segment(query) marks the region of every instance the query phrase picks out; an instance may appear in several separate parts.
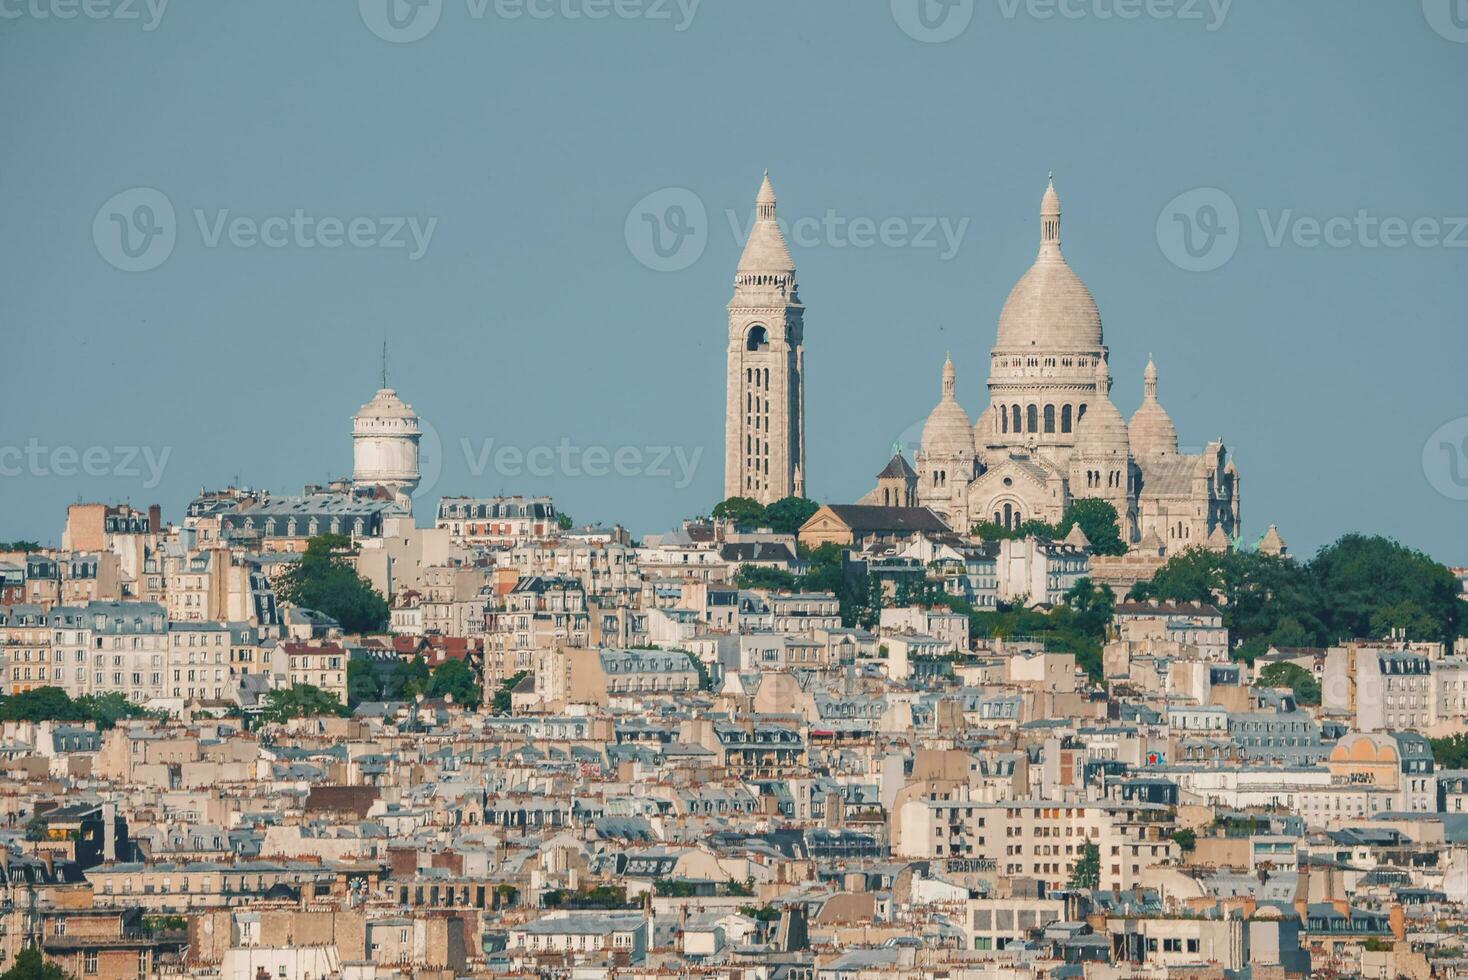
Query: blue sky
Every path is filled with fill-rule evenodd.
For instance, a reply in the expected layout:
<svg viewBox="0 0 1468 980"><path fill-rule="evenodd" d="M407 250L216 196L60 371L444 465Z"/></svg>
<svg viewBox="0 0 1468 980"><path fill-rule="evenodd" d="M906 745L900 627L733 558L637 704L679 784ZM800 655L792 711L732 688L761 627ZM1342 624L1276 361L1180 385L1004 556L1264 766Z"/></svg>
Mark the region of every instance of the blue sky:
<svg viewBox="0 0 1468 980"><path fill-rule="evenodd" d="M1462 29L1447 2L979 0L940 17L936 0L433 0L417 16L438 18L417 40L392 41L425 28L401 0L152 4L143 0L0 1L0 298L9 384L0 420L0 536L58 541L66 504L79 499L162 503L173 520L199 487L238 481L283 492L350 471L350 415L372 396L383 337L391 337L391 383L434 426L439 472L423 512L439 494L549 493L578 520L621 521L640 533L709 509L722 490L723 353L739 230L767 166L787 221L805 220L793 248L806 307L810 494L837 502L865 493L897 439L909 439L938 396L941 360L951 350L959 373L959 398L975 417L985 404L984 373L1003 297L1034 255L1039 198L1051 169L1064 204L1064 250L1102 311L1114 373L1114 400L1128 416L1141 399L1141 371L1151 351L1161 370L1161 393L1186 446L1223 436L1243 473L1245 530L1255 537L1273 520L1298 553L1353 529L1389 534L1455 564L1468 562L1464 310L1468 299L1468 11ZM639 202L696 202L692 251L664 272L636 240ZM1217 248L1179 252L1184 225L1169 209L1186 208L1197 245L1224 223ZM119 253L123 230L163 252Z"/></svg>

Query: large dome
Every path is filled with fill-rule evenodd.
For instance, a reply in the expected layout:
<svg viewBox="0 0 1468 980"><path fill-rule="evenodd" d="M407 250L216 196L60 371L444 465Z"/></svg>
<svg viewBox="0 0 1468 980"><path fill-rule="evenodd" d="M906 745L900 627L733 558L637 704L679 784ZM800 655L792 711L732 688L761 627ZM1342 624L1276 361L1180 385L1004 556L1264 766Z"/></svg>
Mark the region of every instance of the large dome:
<svg viewBox="0 0 1468 980"><path fill-rule="evenodd" d="M952 362L949 358L944 364L942 394L939 402L931 412L924 426L921 439L921 448L926 455L972 455L974 451L974 439L968 416L955 398L956 374Z"/></svg>
<svg viewBox="0 0 1468 980"><path fill-rule="evenodd" d="M1041 214L1042 232L1040 249L1035 262L1013 287L1000 313L996 346L1000 348L1026 348L1068 350L1090 349L1101 346L1103 334L1099 311L1089 290L1065 261L1060 249L1060 205L1052 183L1044 195Z"/></svg>

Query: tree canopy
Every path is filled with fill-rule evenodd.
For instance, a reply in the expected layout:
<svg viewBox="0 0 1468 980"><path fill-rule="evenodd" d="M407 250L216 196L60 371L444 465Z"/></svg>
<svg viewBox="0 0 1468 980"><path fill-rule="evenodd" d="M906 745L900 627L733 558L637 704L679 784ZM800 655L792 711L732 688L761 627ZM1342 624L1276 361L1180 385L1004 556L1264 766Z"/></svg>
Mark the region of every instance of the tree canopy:
<svg viewBox="0 0 1468 980"><path fill-rule="evenodd" d="M738 524L762 524L765 518L765 507L753 498L735 496L723 500L713 508L712 515L716 520L730 520Z"/></svg>
<svg viewBox="0 0 1468 980"><path fill-rule="evenodd" d="M1092 554L1109 555L1126 554L1127 547L1121 536L1119 518L1113 505L1102 499L1084 498L1073 501L1056 524L1031 519L1012 529L991 522L981 522L973 527L971 532L987 540L1014 539L1035 536L1056 540L1063 539L1077 523L1090 542Z"/></svg>
<svg viewBox="0 0 1468 980"><path fill-rule="evenodd" d="M18 950L12 967L0 974L0 980L68 980L68 976L56 962L45 960L39 948L31 945Z"/></svg>
<svg viewBox="0 0 1468 980"><path fill-rule="evenodd" d="M41 545L37 541L26 539L19 539L8 542L0 542L0 552L21 552L29 554L42 550Z"/></svg>
<svg viewBox="0 0 1468 980"><path fill-rule="evenodd" d="M802 552L808 568L799 574L765 566L743 565L736 574L735 584L742 588L790 592L823 592L837 595L843 625L849 627L874 628L879 618L882 605L882 596L879 583L867 574L853 572L842 564L842 549L832 542L818 548Z"/></svg>
<svg viewBox="0 0 1468 980"><path fill-rule="evenodd" d="M1098 845L1088 841L1083 846L1083 853L1073 868L1069 883L1069 888L1081 890L1092 890L1099 887L1101 871L1100 850Z"/></svg>
<svg viewBox="0 0 1468 980"><path fill-rule="evenodd" d="M1382 537L1350 534L1321 549L1311 561L1300 562L1290 558L1249 551L1217 552L1196 547L1173 557L1146 582L1135 585L1131 598L1207 602L1219 607L1241 658L1249 660L1271 647L1319 646L1354 638L1382 639L1397 630L1408 639L1450 642L1463 628L1462 610L1453 573L1425 555Z"/></svg>
<svg viewBox="0 0 1468 980"><path fill-rule="evenodd" d="M482 699L480 684L470 667L462 660L448 659L432 671L429 683L428 694L433 697L451 696L455 703L471 708L477 707Z"/></svg>
<svg viewBox="0 0 1468 980"><path fill-rule="evenodd" d="M765 509L766 524L776 533L793 535L798 533L800 529L821 506L816 502L806 498L791 496L774 502Z"/></svg>
<svg viewBox="0 0 1468 980"><path fill-rule="evenodd" d="M819 503L806 498L790 496L776 501L766 506L751 498L735 496L726 499L713 507L712 516L718 520L730 520L739 525L767 527L776 533L795 535L803 525L819 508Z"/></svg>
<svg viewBox="0 0 1468 980"><path fill-rule="evenodd" d="M267 722L282 723L292 719L322 716L345 716L348 712L335 695L309 684L298 684L288 688L272 691L265 693L260 718Z"/></svg>
<svg viewBox="0 0 1468 980"><path fill-rule="evenodd" d="M1270 663L1260 671L1259 681L1267 687L1290 688L1297 704L1315 706L1321 704L1321 690L1318 682L1310 672L1293 663L1285 662Z"/></svg>
<svg viewBox="0 0 1468 980"><path fill-rule="evenodd" d="M349 537L338 534L323 534L311 538L301 559L282 573L276 591L281 598L299 607L317 610L334 619L348 632L359 633L380 631L386 627L389 615L387 602L366 579L358 575L352 562L337 553L352 546Z"/></svg>
<svg viewBox="0 0 1468 980"><path fill-rule="evenodd" d="M45 686L0 698L0 721L62 721L93 724L100 730L111 729L122 719L152 717L157 715L128 700L121 692L81 695L73 700L61 687Z"/></svg>

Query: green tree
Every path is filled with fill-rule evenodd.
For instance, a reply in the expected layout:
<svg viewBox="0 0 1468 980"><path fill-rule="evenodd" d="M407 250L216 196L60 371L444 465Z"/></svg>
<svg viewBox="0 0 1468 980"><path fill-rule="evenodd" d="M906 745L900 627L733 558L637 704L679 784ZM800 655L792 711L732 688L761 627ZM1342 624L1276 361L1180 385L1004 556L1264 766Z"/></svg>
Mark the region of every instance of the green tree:
<svg viewBox="0 0 1468 980"><path fill-rule="evenodd" d="M41 952L36 946L22 948L17 954L13 966L0 975L0 980L69 980L69 975L64 972L58 964L44 960Z"/></svg>
<svg viewBox="0 0 1468 980"><path fill-rule="evenodd" d="M431 673L422 655L416 655L408 660L399 659L393 666L390 685L395 697L407 700L415 699L419 693L428 694L431 682Z"/></svg>
<svg viewBox="0 0 1468 980"><path fill-rule="evenodd" d="M491 705L494 713L500 715L509 715L512 710L512 693L515 687L521 683L527 675L527 671L520 671L503 681L499 689L495 692Z"/></svg>
<svg viewBox="0 0 1468 980"><path fill-rule="evenodd" d="M765 507L752 498L736 496L725 499L713 508L712 516L718 520L732 520L735 524L748 525L763 525L766 520Z"/></svg>
<svg viewBox="0 0 1468 980"><path fill-rule="evenodd" d="M563 512L557 514L557 524L559 529L563 531L570 530L574 527L574 520L567 514Z"/></svg>
<svg viewBox="0 0 1468 980"><path fill-rule="evenodd" d="M480 684L467 664L463 660L449 659L432 671L428 693L434 697L452 696L455 703L471 708L477 707L482 699Z"/></svg>
<svg viewBox="0 0 1468 980"><path fill-rule="evenodd" d="M792 573L782 569L769 566L751 565L741 565L735 577L735 583L739 588L789 592L796 591L800 586L800 580Z"/></svg>
<svg viewBox="0 0 1468 980"><path fill-rule="evenodd" d="M0 543L0 552L18 552L30 554L42 550L42 546L35 541L27 539L20 539L13 541Z"/></svg>
<svg viewBox="0 0 1468 980"><path fill-rule="evenodd" d="M317 610L334 619L348 632L357 633L380 631L387 625L389 612L387 602L366 579L358 575L352 562L337 553L352 546L349 537L338 534L324 534L311 538L301 558L281 575L276 593L283 599L299 607Z"/></svg>
<svg viewBox="0 0 1468 980"><path fill-rule="evenodd" d="M345 716L348 712L335 695L309 684L298 684L289 688L267 692L264 698L260 718L267 722L282 723L291 719L322 716Z"/></svg>
<svg viewBox="0 0 1468 980"><path fill-rule="evenodd" d="M1084 498L1076 500L1067 508L1060 522L1055 528L1055 537L1064 538L1077 523L1089 541L1094 554L1115 556L1126 554L1127 544L1122 540L1117 512L1111 503L1097 498Z"/></svg>
<svg viewBox="0 0 1468 980"><path fill-rule="evenodd" d="M1146 583L1139 583L1132 591L1133 597L1184 602L1206 602L1218 607L1232 638L1243 646L1236 653L1248 661L1271 645L1318 645L1325 639L1326 629L1322 619L1323 604L1319 587L1309 568L1287 558L1254 552L1217 552L1195 547L1172 558Z"/></svg>
<svg viewBox="0 0 1468 980"><path fill-rule="evenodd" d="M1384 537L1348 534L1319 551L1309 566L1325 600L1325 618L1332 640L1361 637L1379 639L1394 629L1404 630L1408 640L1450 641L1458 635L1463 606L1454 574L1428 556Z"/></svg>
<svg viewBox="0 0 1468 980"><path fill-rule="evenodd" d="M41 721L45 720L82 721L87 718L61 687L43 686L18 693L5 698L0 703L0 721Z"/></svg>
<svg viewBox="0 0 1468 980"><path fill-rule="evenodd" d="M1194 851L1196 847L1196 834L1194 830L1186 828L1182 828L1172 832L1171 839L1177 843L1183 853L1188 853Z"/></svg>
<svg viewBox="0 0 1468 980"><path fill-rule="evenodd" d="M797 534L802 526L816 513L820 506L817 502L806 498L792 496L776 501L765 508L765 521L773 532L783 534Z"/></svg>
<svg viewBox="0 0 1468 980"><path fill-rule="evenodd" d="M1319 684L1310 672L1293 663L1287 662L1276 662L1266 666L1259 672L1259 682L1269 687L1291 689L1297 703L1301 705L1319 706L1321 697L1321 692Z"/></svg>
<svg viewBox="0 0 1468 980"><path fill-rule="evenodd" d="M80 712L101 730L110 730L121 720L133 718L156 717L156 713L150 712L129 700L120 691L78 696L74 703Z"/></svg>
<svg viewBox="0 0 1468 980"><path fill-rule="evenodd" d="M347 674L348 705L353 708L363 702L384 699L384 686L375 662L365 658L353 658L348 661Z"/></svg>
<svg viewBox="0 0 1468 980"><path fill-rule="evenodd" d="M1430 739L1435 762L1438 767L1446 769L1461 769L1468 768L1468 735L1460 734Z"/></svg>
<svg viewBox="0 0 1468 980"><path fill-rule="evenodd" d="M1100 851L1098 845L1089 841L1084 844L1083 854L1074 867L1069 882L1069 888L1080 890L1092 890L1099 887L1101 867L1100 860Z"/></svg>

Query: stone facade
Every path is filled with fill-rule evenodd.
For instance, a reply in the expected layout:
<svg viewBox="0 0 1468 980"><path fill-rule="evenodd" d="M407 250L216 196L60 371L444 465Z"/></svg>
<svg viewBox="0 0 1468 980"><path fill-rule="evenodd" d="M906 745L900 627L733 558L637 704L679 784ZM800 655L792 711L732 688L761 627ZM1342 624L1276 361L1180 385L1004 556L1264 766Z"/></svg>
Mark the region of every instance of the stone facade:
<svg viewBox="0 0 1468 980"><path fill-rule="evenodd" d="M1180 453L1175 428L1157 400L1157 369L1150 362L1144 377L1145 400L1128 425L1110 399L1111 382L1099 311L1088 289L1067 264L1060 250L1060 203L1052 181L1042 199L1040 248L1035 262L1013 288L1001 312L989 367L990 403L973 426L956 398L956 372L951 358L943 365L941 397L925 424L917 457L917 500L961 531L985 521L1012 528L1032 518L1055 523L1074 499L1092 497L1108 500L1119 514L1124 540L1131 546L1159 544L1169 554L1196 545L1224 548L1240 529L1240 477L1221 440L1212 442L1199 454ZM888 478L862 502L875 503L893 492Z"/></svg>
<svg viewBox="0 0 1468 980"><path fill-rule="evenodd" d="M776 218L776 200L767 172L757 197L756 219L737 268L733 296L728 308L729 343L727 361L725 497L743 496L768 503L790 496L804 496L805 429L804 424L803 305L799 298L794 265Z"/></svg>

